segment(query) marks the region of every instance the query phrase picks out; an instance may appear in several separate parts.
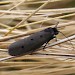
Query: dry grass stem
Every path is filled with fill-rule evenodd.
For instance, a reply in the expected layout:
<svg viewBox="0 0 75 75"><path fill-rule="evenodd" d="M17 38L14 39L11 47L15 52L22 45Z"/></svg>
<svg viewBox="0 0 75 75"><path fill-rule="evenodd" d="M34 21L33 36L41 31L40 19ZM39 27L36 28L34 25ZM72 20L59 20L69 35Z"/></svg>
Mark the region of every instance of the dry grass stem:
<svg viewBox="0 0 75 75"><path fill-rule="evenodd" d="M73 0L1 0L0 3L0 75L36 75L75 75L75 1ZM45 29L46 28L51 27L55 27L55 26L57 23L58 22L60 23L57 25L57 29L65 35L64 37L60 32L57 36L56 34L57 40L57 42L55 38L50 41L47 45L44 50L42 48L44 47L42 46L34 53L30 55L28 54L29 55L19 56L21 57L10 56L8 52L9 48L9 45L21 39L29 37L30 35ZM3 36L6 35L8 36Z"/></svg>

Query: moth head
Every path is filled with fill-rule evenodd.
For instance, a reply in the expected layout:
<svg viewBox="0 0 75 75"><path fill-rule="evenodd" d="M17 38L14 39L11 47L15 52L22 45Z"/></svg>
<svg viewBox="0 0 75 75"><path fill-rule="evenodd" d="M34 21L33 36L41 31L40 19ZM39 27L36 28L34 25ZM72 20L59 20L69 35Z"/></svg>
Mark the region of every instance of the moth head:
<svg viewBox="0 0 75 75"><path fill-rule="evenodd" d="M54 28L52 28L54 32L54 33L56 36L59 32L57 28L57 27L59 23L58 21Z"/></svg>
<svg viewBox="0 0 75 75"><path fill-rule="evenodd" d="M54 32L55 36L56 35L59 33L58 29L54 27L55 28L52 28Z"/></svg>

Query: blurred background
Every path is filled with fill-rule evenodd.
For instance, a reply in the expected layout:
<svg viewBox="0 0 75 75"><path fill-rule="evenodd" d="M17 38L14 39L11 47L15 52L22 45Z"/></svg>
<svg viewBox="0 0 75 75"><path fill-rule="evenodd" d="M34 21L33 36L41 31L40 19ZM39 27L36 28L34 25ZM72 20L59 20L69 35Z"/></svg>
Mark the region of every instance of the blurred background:
<svg viewBox="0 0 75 75"><path fill-rule="evenodd" d="M0 75L36 75L75 75L75 56L70 56L71 54L74 55L75 55L75 0L0 0L0 60L2 60L4 58L10 57L10 55L8 53L8 48L10 44L14 42L27 37L34 33L35 33L44 29L48 27L53 27L59 22L58 26L58 30L62 32L64 34L59 33L56 37L58 38L56 39L54 39L49 42L47 46L49 46L44 50L40 49L42 50L35 52L38 53L49 53L58 54L56 55L32 55L27 55L19 57L16 57L8 60L0 61ZM57 42L57 44L54 43ZM69 56L65 56L66 55L68 55ZM61 56L62 55L64 55L64 56ZM59 57L59 53L60 55ZM69 37L71 38L68 38ZM64 40L65 39L67 40Z"/></svg>

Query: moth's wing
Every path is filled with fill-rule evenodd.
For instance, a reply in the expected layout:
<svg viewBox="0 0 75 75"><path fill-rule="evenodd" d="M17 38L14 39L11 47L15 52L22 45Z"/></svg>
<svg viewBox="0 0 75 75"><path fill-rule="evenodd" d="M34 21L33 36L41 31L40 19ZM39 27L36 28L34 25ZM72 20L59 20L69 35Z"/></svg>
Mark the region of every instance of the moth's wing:
<svg viewBox="0 0 75 75"><path fill-rule="evenodd" d="M50 33L49 32L41 31L39 32L38 32L29 36L29 37L23 39L11 44L9 47L9 51L8 49L10 55L15 56L22 55L29 54L35 51L37 51L35 50L39 48L50 39Z"/></svg>

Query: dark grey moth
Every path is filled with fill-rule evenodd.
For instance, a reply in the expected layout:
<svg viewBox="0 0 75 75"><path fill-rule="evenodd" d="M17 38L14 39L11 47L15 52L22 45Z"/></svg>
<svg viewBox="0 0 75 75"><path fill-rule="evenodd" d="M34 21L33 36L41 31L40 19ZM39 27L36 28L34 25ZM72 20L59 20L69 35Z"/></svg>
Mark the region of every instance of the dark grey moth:
<svg viewBox="0 0 75 75"><path fill-rule="evenodd" d="M59 32L57 29L57 27L52 27L54 28L48 27L50 28L47 28L41 31L35 33L26 38L20 40L13 43L8 47L8 51L9 55L14 56L22 56L23 55L30 54L38 50L38 48L40 48L43 44L47 44L48 42L54 38L55 38L55 37Z"/></svg>

